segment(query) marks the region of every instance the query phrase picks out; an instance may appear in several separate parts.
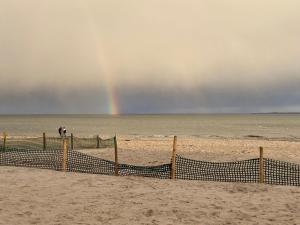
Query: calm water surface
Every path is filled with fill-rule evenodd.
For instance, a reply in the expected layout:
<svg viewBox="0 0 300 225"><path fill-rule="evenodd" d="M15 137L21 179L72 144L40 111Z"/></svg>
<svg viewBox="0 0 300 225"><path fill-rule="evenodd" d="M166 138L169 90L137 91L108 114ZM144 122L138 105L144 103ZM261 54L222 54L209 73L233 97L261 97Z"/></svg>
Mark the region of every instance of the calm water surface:
<svg viewBox="0 0 300 225"><path fill-rule="evenodd" d="M273 138L300 138L300 114L203 114L183 115L166 114L162 115L122 115L118 116L98 115L21 115L14 116L10 115L0 116L0 131L6 131L12 136L40 136L43 131L50 135L57 135L57 128L62 125L66 127L69 133L73 133L79 136L91 136L96 134L105 135L112 135L116 134L123 135L153 136L158 135L183 135L188 136L211 137L217 136L226 137L242 137L250 135L255 135Z"/></svg>

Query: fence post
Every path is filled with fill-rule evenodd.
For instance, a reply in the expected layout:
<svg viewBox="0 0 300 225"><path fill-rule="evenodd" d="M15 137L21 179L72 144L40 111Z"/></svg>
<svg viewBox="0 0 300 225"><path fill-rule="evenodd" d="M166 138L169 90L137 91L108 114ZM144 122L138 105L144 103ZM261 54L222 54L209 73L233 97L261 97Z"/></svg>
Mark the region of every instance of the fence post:
<svg viewBox="0 0 300 225"><path fill-rule="evenodd" d="M3 151L5 151L6 146L6 142L7 136L6 132L3 132Z"/></svg>
<svg viewBox="0 0 300 225"><path fill-rule="evenodd" d="M260 152L259 165L259 181L260 183L264 183L264 167L263 152L263 147L260 146L259 148Z"/></svg>
<svg viewBox="0 0 300 225"><path fill-rule="evenodd" d="M44 131L43 136L43 150L46 150L46 135Z"/></svg>
<svg viewBox="0 0 300 225"><path fill-rule="evenodd" d="M117 149L118 151L117 146L117 139L115 134L114 138L114 142L115 154L115 175L118 176L119 175L118 168L118 153Z"/></svg>
<svg viewBox="0 0 300 225"><path fill-rule="evenodd" d="M174 136L173 143L172 159L171 160L171 179L175 179L176 171L176 150L177 140L177 136Z"/></svg>
<svg viewBox="0 0 300 225"><path fill-rule="evenodd" d="M97 148L101 147L100 146L100 139L98 134L97 136Z"/></svg>
<svg viewBox="0 0 300 225"><path fill-rule="evenodd" d="M71 133L71 150L74 150L74 146L73 137L73 133Z"/></svg>
<svg viewBox="0 0 300 225"><path fill-rule="evenodd" d="M65 137L63 140L63 157L62 168L65 173L67 171L67 167L68 153L68 149L67 140Z"/></svg>

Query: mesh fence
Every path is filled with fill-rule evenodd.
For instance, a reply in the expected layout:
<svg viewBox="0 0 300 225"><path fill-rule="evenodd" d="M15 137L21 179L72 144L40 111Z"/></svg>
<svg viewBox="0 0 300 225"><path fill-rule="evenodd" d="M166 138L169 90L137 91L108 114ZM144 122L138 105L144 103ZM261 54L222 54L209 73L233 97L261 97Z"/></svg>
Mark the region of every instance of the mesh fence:
<svg viewBox="0 0 300 225"><path fill-rule="evenodd" d="M233 182L259 182L259 159L253 159L241 161L231 162L212 162L198 161L189 159L176 155L176 179L201 180L210 181Z"/></svg>
<svg viewBox="0 0 300 225"><path fill-rule="evenodd" d="M43 138L34 138L24 140L8 139L4 147L2 142L0 142L0 165L5 166L16 166L31 167L58 170L65 170L71 172L76 172L111 175L115 174L115 162L93 156L71 149L71 144L68 144L67 159L65 162L66 167L64 167L64 159L63 140L60 138L47 138L47 147L43 148ZM259 158L233 162L208 162L189 159L176 154L176 168L175 175L176 179L198 180L228 182L246 182L255 183L259 182ZM276 160L264 158L264 167L265 183L270 184L300 186L300 165ZM171 170L171 163L154 166L139 166L127 164L118 164L118 174L122 176L128 176L130 175L166 179L170 178ZM86 139L82 140L74 138L78 142L75 148L94 148L95 144L94 139ZM104 140L102 147L106 146L112 147L114 143L113 138ZM67 138L67 143L71 142L70 138ZM96 145L100 145L96 139Z"/></svg>
<svg viewBox="0 0 300 225"><path fill-rule="evenodd" d="M114 140L113 138L107 139L103 139L99 137L89 138L84 138L74 137L73 140L73 149L79 149L96 148L105 148L114 147ZM72 140L69 138L70 139L70 143L72 144Z"/></svg>
<svg viewBox="0 0 300 225"><path fill-rule="evenodd" d="M286 185L300 186L300 165L292 163L280 161L279 160L267 159L265 157L264 161L264 165L265 183L269 184Z"/></svg>
<svg viewBox="0 0 300 225"><path fill-rule="evenodd" d="M188 159L178 155L176 155L176 179L201 180L209 181L232 182L247 182L255 183L259 182L259 158L233 162L211 162L199 161ZM268 184L283 185L300 186L300 165L296 164L272 159L264 158L264 182Z"/></svg>
<svg viewBox="0 0 300 225"><path fill-rule="evenodd" d="M17 138L7 139L5 145L8 147L16 148L27 149L37 149L42 150L43 148L43 138L41 137L38 137L34 138L27 138L15 139ZM0 143L3 145L3 138Z"/></svg>
<svg viewBox="0 0 300 225"><path fill-rule="evenodd" d="M5 149L0 145L0 165L5 166L11 166L32 167L46 169L63 170L63 157L64 151L63 149L41 150L34 148L30 148L12 147L6 146ZM111 175L115 174L115 163L112 161L106 160L77 151L69 148L67 152L66 171L73 172L77 172L97 174L102 174ZM130 175L160 178L169 178L170 174L170 164L166 164L157 166L138 166L126 164L118 164L118 174L122 176L126 176Z"/></svg>
<svg viewBox="0 0 300 225"><path fill-rule="evenodd" d="M62 150L57 149L49 150L39 150L34 148L30 149L29 148L11 147L6 147L0 146L0 161L1 165L6 166L16 166L33 167L47 169L62 170Z"/></svg>
<svg viewBox="0 0 300 225"><path fill-rule="evenodd" d="M76 151L68 151L67 170L67 171L72 172L78 172L87 173L98 174L113 175L114 173L115 167L115 163L111 161L88 155L87 154Z"/></svg>
<svg viewBox="0 0 300 225"><path fill-rule="evenodd" d="M136 176L151 177L155 178L166 179L170 178L171 166L171 164L166 164L155 166L138 166L126 164L119 164L118 168L119 170L119 175L124 176L132 175Z"/></svg>
<svg viewBox="0 0 300 225"><path fill-rule="evenodd" d="M61 149L59 150L63 149L63 138L57 137L46 137L45 140L45 146L44 146L43 137L42 140L42 144L44 147L45 149L43 150ZM70 141L70 137L66 137L66 139L67 139L69 143Z"/></svg>
<svg viewBox="0 0 300 225"><path fill-rule="evenodd" d="M92 138L78 137L69 136L64 138L58 137L47 137L44 139L43 137L29 138L11 138L7 139L6 144L6 146L10 147L27 149L42 149L47 150L58 149L62 149L63 147L63 139L67 139L69 144L72 149L88 149L105 148L109 148L114 147L114 138L104 139L103 139L99 137L90 137ZM2 145L3 145L3 140L4 139L0 140Z"/></svg>

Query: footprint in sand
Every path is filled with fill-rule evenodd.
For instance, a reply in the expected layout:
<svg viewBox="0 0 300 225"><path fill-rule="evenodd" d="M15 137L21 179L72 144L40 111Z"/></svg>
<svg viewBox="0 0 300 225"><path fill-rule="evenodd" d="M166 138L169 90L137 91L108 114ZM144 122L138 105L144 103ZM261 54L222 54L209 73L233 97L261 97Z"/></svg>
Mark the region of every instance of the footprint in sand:
<svg viewBox="0 0 300 225"><path fill-rule="evenodd" d="M147 217L149 217L153 216L154 212L152 209L150 209L148 210L143 214Z"/></svg>

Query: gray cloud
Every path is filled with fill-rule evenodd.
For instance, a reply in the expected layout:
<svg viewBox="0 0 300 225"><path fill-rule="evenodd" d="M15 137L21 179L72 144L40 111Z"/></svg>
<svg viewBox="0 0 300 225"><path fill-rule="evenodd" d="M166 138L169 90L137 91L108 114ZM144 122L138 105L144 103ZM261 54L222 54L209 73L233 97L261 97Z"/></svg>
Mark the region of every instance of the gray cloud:
<svg viewBox="0 0 300 225"><path fill-rule="evenodd" d="M15 113L20 114L29 114L42 113L46 114L75 113L81 113L85 114L94 113L106 113L107 109L106 108L107 103L105 98L104 91L100 89L90 89L82 88L84 89L61 90L39 89L35 89L31 91L22 93L20 92L15 93L14 91L7 92L1 94L0 99L1 104L0 107L0 113L5 114Z"/></svg>
<svg viewBox="0 0 300 225"><path fill-rule="evenodd" d="M35 0L20 1L16 0L0 0L0 113L106 113L108 106L107 89L116 89L121 111L125 113L146 112L242 112L265 111L290 111L299 110L300 93L296 90L299 85L300 57L300 16L298 12L300 2L295 0L240 1L236 0L217 1L175 0L157 1L135 0L128 1L86 0L39 1Z"/></svg>
<svg viewBox="0 0 300 225"><path fill-rule="evenodd" d="M261 86L256 89L233 86L225 86L221 88L210 87L200 88L165 87L144 85L120 86L116 89L121 113L206 113L210 112L217 113L227 113L231 112L240 113L250 112L291 111L300 111L300 92L298 89L300 80L292 82L287 82L278 87L270 86ZM70 89L66 91L55 91L48 89L41 89L23 93L6 92L6 94L1 94L0 101L1 102L0 113L100 113L104 114L108 112L108 104L104 88L99 86L97 89L86 88Z"/></svg>
<svg viewBox="0 0 300 225"><path fill-rule="evenodd" d="M147 87L139 87L124 89L119 93L121 105L123 112L134 113L132 112L146 113L148 112L157 113L155 112L164 113L170 112L175 113L196 113L194 112L206 113L210 112L217 113L221 112L226 113L233 112L237 113L256 112L266 112L279 111L283 112L300 111L300 92L298 88L300 84L300 80L286 82L280 86L260 86L256 89L236 86L225 86L222 88L209 87L201 88L183 88L177 87L173 88Z"/></svg>

